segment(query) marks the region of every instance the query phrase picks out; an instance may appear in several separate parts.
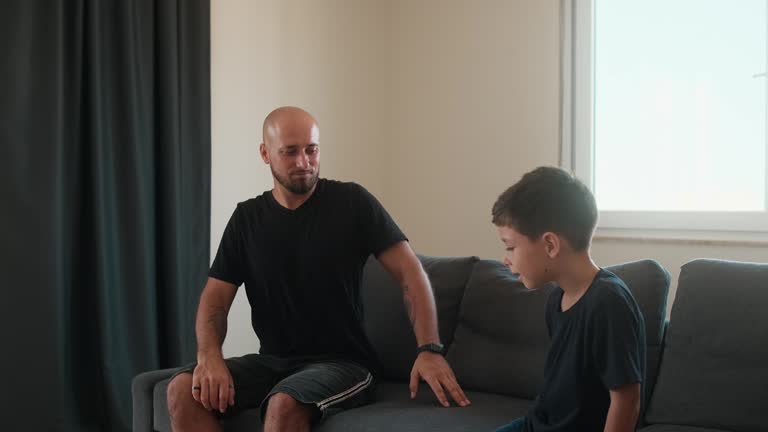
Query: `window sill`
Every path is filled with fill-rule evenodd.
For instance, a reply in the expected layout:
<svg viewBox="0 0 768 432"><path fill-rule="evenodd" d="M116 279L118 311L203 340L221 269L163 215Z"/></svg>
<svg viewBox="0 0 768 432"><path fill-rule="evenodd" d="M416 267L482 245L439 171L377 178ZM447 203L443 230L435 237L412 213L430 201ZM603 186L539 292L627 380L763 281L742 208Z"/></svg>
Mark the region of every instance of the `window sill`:
<svg viewBox="0 0 768 432"><path fill-rule="evenodd" d="M626 242L639 243L678 244L704 246L729 246L763 248L768 246L768 233L762 232L699 231L639 229L598 228L593 238L593 242Z"/></svg>

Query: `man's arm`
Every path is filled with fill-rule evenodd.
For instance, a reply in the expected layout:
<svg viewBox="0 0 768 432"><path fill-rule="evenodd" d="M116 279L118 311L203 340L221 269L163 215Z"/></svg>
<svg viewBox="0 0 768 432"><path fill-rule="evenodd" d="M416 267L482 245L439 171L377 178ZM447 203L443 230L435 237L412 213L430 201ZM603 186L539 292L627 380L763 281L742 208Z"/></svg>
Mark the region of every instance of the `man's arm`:
<svg viewBox="0 0 768 432"><path fill-rule="evenodd" d="M604 432L634 432L640 411L640 406L641 388L640 383L635 383L622 386L609 391L611 401L607 417Z"/></svg>
<svg viewBox="0 0 768 432"><path fill-rule="evenodd" d="M405 306L419 346L430 343L439 343L436 308L432 292L428 278L414 252L406 241L401 241L391 246L379 254L378 259L384 267L402 287ZM457 382L452 370L442 355L430 352L422 352L417 357L412 370L410 384L411 397L415 398L420 378L424 379L430 386L437 397L444 406L450 406L444 390L450 393L453 400L462 406L471 404Z"/></svg>
<svg viewBox="0 0 768 432"><path fill-rule="evenodd" d="M237 291L237 286L214 278L209 278L201 295L196 320L196 333L198 345L197 358L197 365L193 374L193 397L208 410L218 410L223 413L228 405L234 405L234 385L232 378L223 358L222 345L226 335L228 313Z"/></svg>

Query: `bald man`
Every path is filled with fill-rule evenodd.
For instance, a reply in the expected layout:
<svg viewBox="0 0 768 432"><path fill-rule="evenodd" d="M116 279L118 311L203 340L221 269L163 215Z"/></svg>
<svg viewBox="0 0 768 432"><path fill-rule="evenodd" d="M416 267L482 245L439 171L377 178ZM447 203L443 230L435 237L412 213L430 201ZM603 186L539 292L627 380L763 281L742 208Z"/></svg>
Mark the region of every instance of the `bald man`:
<svg viewBox="0 0 768 432"><path fill-rule="evenodd" d="M370 402L376 375L377 358L364 332L359 287L363 266L372 253L402 286L405 304L418 342L417 355L411 374L410 391L414 398L420 378L426 381L442 404L449 407L449 397L460 406L470 405L443 356L437 329L436 310L428 278L402 232L379 202L363 186L319 178L320 142L318 123L308 112L294 107L279 107L265 118L260 155L273 172L274 188L238 205L226 228L201 296L196 321L198 345L197 362L176 372L168 387L168 404L173 431L220 431L217 419L259 406L265 431L308 431L312 424L333 413ZM261 343L260 353L224 360L222 353L229 309L239 286L244 283L252 313L252 325Z"/></svg>

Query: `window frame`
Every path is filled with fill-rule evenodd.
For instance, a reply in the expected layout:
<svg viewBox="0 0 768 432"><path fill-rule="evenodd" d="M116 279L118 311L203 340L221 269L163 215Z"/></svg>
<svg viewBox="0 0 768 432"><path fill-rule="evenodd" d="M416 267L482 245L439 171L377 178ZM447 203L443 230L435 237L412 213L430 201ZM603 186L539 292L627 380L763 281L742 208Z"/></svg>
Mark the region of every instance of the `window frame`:
<svg viewBox="0 0 768 432"><path fill-rule="evenodd" d="M561 29L561 167L570 170L594 191L594 173L593 169L594 151L593 133L594 121L594 75L593 64L594 32L594 0L562 0ZM691 231L768 232L768 211L745 211L723 212L695 211L618 211L600 210L598 228ZM768 210L768 131L766 137L766 172L765 203ZM765 113L768 118L768 106Z"/></svg>

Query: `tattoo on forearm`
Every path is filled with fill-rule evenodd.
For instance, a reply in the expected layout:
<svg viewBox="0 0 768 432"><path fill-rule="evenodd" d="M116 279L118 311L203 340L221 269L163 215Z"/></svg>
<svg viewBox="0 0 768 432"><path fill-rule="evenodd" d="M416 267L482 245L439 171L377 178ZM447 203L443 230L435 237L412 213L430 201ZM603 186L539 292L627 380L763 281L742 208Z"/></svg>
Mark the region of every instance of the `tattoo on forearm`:
<svg viewBox="0 0 768 432"><path fill-rule="evenodd" d="M406 310L411 326L414 327L416 322L416 319L414 315L414 310L413 305L410 298L410 290L407 284L403 288L403 297Z"/></svg>
<svg viewBox="0 0 768 432"><path fill-rule="evenodd" d="M212 308L211 312L206 322L213 330L218 337L219 337L221 341L225 337L227 329L227 311L223 308Z"/></svg>

